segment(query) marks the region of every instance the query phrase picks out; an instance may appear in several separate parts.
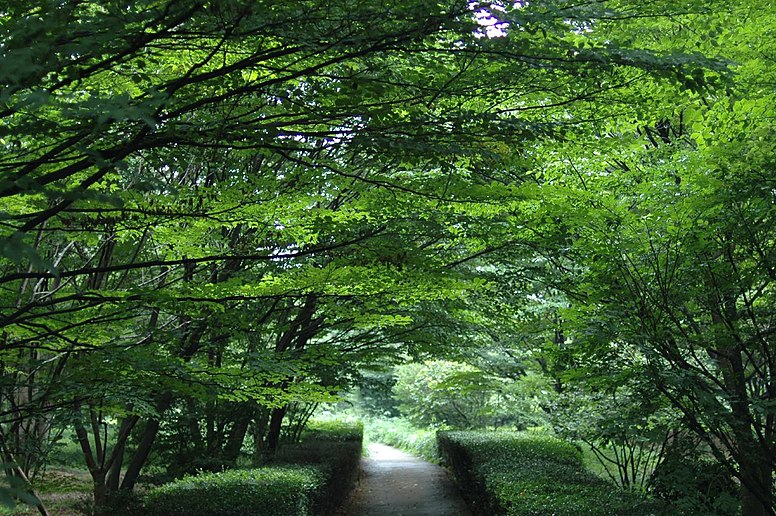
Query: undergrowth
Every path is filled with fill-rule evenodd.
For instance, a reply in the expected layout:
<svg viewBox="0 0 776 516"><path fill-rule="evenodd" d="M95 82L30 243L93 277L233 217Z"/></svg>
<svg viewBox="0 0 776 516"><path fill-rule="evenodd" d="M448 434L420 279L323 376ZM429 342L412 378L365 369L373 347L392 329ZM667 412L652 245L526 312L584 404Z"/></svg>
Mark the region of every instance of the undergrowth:
<svg viewBox="0 0 776 516"><path fill-rule="evenodd" d="M389 445L433 463L440 463L436 437L436 430L417 428L404 419L398 418L386 419L374 418L366 420L364 430L366 443L375 442Z"/></svg>

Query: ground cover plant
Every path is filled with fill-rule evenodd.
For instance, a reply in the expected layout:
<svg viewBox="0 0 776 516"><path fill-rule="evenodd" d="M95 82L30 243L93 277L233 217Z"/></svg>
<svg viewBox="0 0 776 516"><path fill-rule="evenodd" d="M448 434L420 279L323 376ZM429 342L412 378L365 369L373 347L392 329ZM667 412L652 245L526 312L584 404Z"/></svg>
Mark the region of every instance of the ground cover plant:
<svg viewBox="0 0 776 516"><path fill-rule="evenodd" d="M550 514L569 516L581 514L600 515L639 515L663 513L660 503L647 501L636 494L622 491L583 468L581 451L573 445L551 436L538 434L509 432L454 431L439 433L439 448L445 463L451 468L459 486L476 514L493 515L536 516Z"/></svg>

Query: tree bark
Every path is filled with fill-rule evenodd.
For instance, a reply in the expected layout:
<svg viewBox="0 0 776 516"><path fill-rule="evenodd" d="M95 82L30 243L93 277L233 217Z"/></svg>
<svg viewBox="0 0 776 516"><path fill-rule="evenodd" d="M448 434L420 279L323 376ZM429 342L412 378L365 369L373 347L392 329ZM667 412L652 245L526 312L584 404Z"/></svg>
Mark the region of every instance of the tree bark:
<svg viewBox="0 0 776 516"><path fill-rule="evenodd" d="M267 409L262 408L254 420L253 435L253 451L252 464L254 467L261 465L265 450L265 432L268 424L270 413Z"/></svg>
<svg viewBox="0 0 776 516"><path fill-rule="evenodd" d="M287 410L287 406L283 406L285 407L273 409L270 420L269 429L266 441L267 445L267 452L272 455L274 455L278 448L283 420Z"/></svg>
<svg viewBox="0 0 776 516"><path fill-rule="evenodd" d="M773 497L772 466L767 457L761 454L753 454L754 443L752 436L737 436L739 440L739 446L741 446L740 440L746 439L750 442L746 446L749 450L745 451L743 456L738 459L739 469L739 478L741 482L741 491L740 495L742 514L746 516L774 516Z"/></svg>
<svg viewBox="0 0 776 516"><path fill-rule="evenodd" d="M235 422L229 436L224 449L223 456L224 462L229 463L235 463L238 458L254 412L246 408Z"/></svg>
<svg viewBox="0 0 776 516"><path fill-rule="evenodd" d="M131 459L121 484L121 489L125 489L132 490L137 482L137 479L150 453L154 441L159 429L160 423L160 419L154 419L148 421L136 450ZM173 397L170 393L163 394L156 407L157 413L161 415L171 405Z"/></svg>
<svg viewBox="0 0 776 516"><path fill-rule="evenodd" d="M119 485L122 466L123 466L126 443L129 437L129 433L137 421L137 416L129 416L122 419L119 429L120 440L116 444L116 448L114 452L115 457L108 472L107 481L107 487L110 492L119 490Z"/></svg>
<svg viewBox="0 0 776 516"><path fill-rule="evenodd" d="M753 428L754 416L750 409L750 401L747 389L746 369L742 356L744 348L741 337L733 329L738 318L735 294L726 291L720 292L712 290L710 306L713 323L721 327L732 328L720 340L719 344L712 354L720 367L724 389L730 398L730 408L732 415L731 428L734 439L732 454L738 465L738 477L741 482L740 502L743 516L771 516L775 514L772 505L773 496L772 463L768 453L755 440Z"/></svg>
<svg viewBox="0 0 776 516"><path fill-rule="evenodd" d="M92 472L93 484L93 491L94 503L99 513L99 508L105 506L107 500L108 486L107 488L106 478L104 470L100 470Z"/></svg>

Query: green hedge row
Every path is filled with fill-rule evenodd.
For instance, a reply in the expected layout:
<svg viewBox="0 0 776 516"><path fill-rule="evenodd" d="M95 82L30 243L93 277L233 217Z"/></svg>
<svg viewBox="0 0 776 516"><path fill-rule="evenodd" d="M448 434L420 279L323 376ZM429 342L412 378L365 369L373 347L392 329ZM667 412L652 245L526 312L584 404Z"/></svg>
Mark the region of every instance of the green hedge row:
<svg viewBox="0 0 776 516"><path fill-rule="evenodd" d="M155 516L234 515L255 515L292 516L312 514L315 495L324 483L323 473L314 467L267 467L250 470L232 470L216 473L203 473L193 477L187 477L164 485L149 492L145 497L145 506L147 514Z"/></svg>
<svg viewBox="0 0 776 516"><path fill-rule="evenodd" d="M347 441L363 441L364 425L360 422L346 422L335 420L329 420L321 421L313 420L308 423L302 434L303 441L314 440Z"/></svg>
<svg viewBox="0 0 776 516"><path fill-rule="evenodd" d="M438 432L439 449L444 461L453 471L455 478L475 514L520 516L553 514L557 516L598 515L634 515L667 514L658 503L647 501L635 494L622 491L584 469L580 450L566 442L547 436L508 432Z"/></svg>
<svg viewBox="0 0 776 516"><path fill-rule="evenodd" d="M186 477L151 490L144 497L144 513L153 516L305 516L331 514L349 491L357 475L362 443L362 429L360 425L328 424L305 433L302 444L282 448L272 463L260 468L209 473Z"/></svg>
<svg viewBox="0 0 776 516"><path fill-rule="evenodd" d="M299 445L285 447L277 454L276 461L281 463L315 465L323 474L323 483L315 496L313 514L322 515L331 515L353 487L358 474L363 442L363 425L359 423L348 423L335 421L311 422L302 435L302 441Z"/></svg>

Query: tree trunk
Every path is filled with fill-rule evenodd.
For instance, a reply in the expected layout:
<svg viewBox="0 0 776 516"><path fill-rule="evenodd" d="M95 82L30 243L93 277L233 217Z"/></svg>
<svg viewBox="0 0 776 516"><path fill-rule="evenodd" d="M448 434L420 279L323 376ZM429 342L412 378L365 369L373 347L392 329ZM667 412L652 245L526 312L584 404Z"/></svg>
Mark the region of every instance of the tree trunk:
<svg viewBox="0 0 776 516"><path fill-rule="evenodd" d="M121 483L121 489L125 489L132 490L134 487L141 470L147 459L159 428L160 423L159 420L150 420L146 426L137 449L133 455L123 479Z"/></svg>
<svg viewBox="0 0 776 516"><path fill-rule="evenodd" d="M236 419L224 449L223 456L224 462L229 463L235 463L239 456L253 413L246 407L242 415Z"/></svg>
<svg viewBox="0 0 776 516"><path fill-rule="evenodd" d="M96 507L100 507L105 504L107 497L107 486L105 480L106 473L98 457L100 453L92 450L88 432L80 420L76 420L74 427L78 440L93 482L93 491L94 503ZM95 448L99 448L98 444Z"/></svg>
<svg viewBox="0 0 776 516"><path fill-rule="evenodd" d="M104 507L106 503L108 490L107 487L105 473L104 471L97 471L93 472L92 471L94 503L97 508Z"/></svg>
<svg viewBox="0 0 776 516"><path fill-rule="evenodd" d="M253 450L252 465L255 467L260 465L264 456L265 446L265 434L269 419L270 412L264 408L262 408L254 420L253 433Z"/></svg>
<svg viewBox="0 0 776 516"><path fill-rule="evenodd" d="M217 433L216 414L216 404L213 400L206 402L206 432L205 437L207 454L210 458L215 457L221 447L221 436Z"/></svg>
<svg viewBox="0 0 776 516"><path fill-rule="evenodd" d="M750 456L739 460L739 476L741 483L741 492L740 496L742 515L749 516L774 516L773 504L772 467L769 463L768 458L763 456Z"/></svg>
<svg viewBox="0 0 776 516"><path fill-rule="evenodd" d="M137 448L131 459L121 485L121 489L125 489L132 490L134 487L141 470L147 459L154 441L159 429L160 423L158 418L153 420L149 420L144 431ZM157 413L161 415L171 405L173 397L170 393L163 394L156 407Z"/></svg>
<svg viewBox="0 0 776 516"><path fill-rule="evenodd" d="M278 448L283 420L286 414L287 406L281 408L273 409L271 416L268 433L266 441L267 445L267 452L273 456Z"/></svg>
<svg viewBox="0 0 776 516"><path fill-rule="evenodd" d="M126 441L129 437L129 433L136 422L138 418L130 416L122 419L119 429L119 436L124 436L116 444L115 456L114 460L109 469L107 479L107 487L110 492L114 492L118 490L119 486L121 471L123 465Z"/></svg>
<svg viewBox="0 0 776 516"><path fill-rule="evenodd" d="M723 336L717 338L719 342L712 355L716 360L722 373L723 385L730 401L730 408L732 415L731 428L734 439L733 459L737 462L739 471L738 477L741 483L740 501L743 516L774 516L772 504L773 497L772 464L768 451L755 440L753 429L755 418L750 409L750 401L747 386L746 369L742 355L745 351L744 339L734 330L736 322L739 318L736 305L737 297L733 292L712 289L709 303L713 323L722 327L732 328Z"/></svg>

